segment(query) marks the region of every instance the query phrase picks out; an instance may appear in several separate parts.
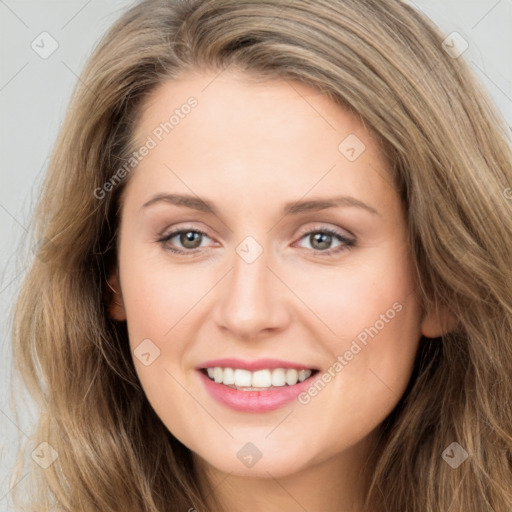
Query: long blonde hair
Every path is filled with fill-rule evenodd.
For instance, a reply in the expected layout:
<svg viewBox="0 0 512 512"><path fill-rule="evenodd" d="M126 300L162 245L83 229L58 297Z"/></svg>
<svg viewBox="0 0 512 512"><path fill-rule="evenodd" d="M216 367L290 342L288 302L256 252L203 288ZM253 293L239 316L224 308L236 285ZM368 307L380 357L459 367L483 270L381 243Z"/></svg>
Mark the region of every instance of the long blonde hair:
<svg viewBox="0 0 512 512"><path fill-rule="evenodd" d="M410 384L394 410L382 424L378 450L374 453L365 511L447 512L511 512L512 503L512 153L508 128L465 61L450 54L442 44L445 37L425 15L398 0L181 0L146 0L129 9L106 34L83 70L53 151L42 193L34 214L33 237L43 241L25 277L14 311L13 343L17 369L42 408L32 446L47 441L59 456L46 470L32 463L30 476L12 491L30 496L30 510L85 511L216 511L200 487L188 448L175 439L152 410L137 379L129 349L126 325L109 319L105 280L116 261L119 197L129 176L99 198L96 192L116 174L134 150L133 132L142 101L161 83L189 70L222 70L235 67L260 80L287 78L317 88L337 103L350 109L378 136L406 210L411 248L418 280L418 294L424 308L446 308L458 321L456 330L436 339L422 338ZM443 455L456 441L469 457L455 469Z"/></svg>

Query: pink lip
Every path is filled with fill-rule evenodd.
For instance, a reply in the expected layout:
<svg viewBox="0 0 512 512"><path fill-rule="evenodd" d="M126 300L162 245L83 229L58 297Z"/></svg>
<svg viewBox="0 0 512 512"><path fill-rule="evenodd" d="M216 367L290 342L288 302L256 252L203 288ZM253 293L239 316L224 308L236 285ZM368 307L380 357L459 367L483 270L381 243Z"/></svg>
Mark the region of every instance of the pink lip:
<svg viewBox="0 0 512 512"><path fill-rule="evenodd" d="M282 360L272 359L262 359L251 361L245 361L240 359L228 358L206 361L195 368L197 369L201 369L217 367L228 368L234 368L245 369L251 371L255 371L263 369L285 368L306 369L317 369L310 366L306 366L301 364Z"/></svg>
<svg viewBox="0 0 512 512"><path fill-rule="evenodd" d="M214 382L202 371L197 371L206 389L217 402L239 412L246 412L259 413L271 411L283 406L292 401L302 392L312 385L315 379L311 377L303 381L291 386L286 385L281 387L277 387L266 391L242 391L231 388L223 384Z"/></svg>

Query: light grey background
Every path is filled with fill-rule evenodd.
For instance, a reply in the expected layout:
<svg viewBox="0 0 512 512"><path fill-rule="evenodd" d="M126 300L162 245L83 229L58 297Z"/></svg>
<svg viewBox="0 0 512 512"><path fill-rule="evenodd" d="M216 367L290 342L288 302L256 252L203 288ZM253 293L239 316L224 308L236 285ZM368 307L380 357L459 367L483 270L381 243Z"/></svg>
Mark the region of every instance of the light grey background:
<svg viewBox="0 0 512 512"><path fill-rule="evenodd" d="M11 373L11 306L23 277L24 265L17 250L26 237L29 215L36 199L46 168L48 156L63 118L71 91L85 62L99 38L122 12L135 2L127 0L104 1L100 0L56 1L0 0L0 224L1 228L0 261L0 511L12 510L10 491L15 482L9 482L18 435L22 438L31 434L34 418L29 411L16 423L9 399L9 384ZM512 0L415 0L409 2L422 10L435 21L446 35L456 31L470 44L462 57L471 64L501 111L508 125L512 127ZM42 53L51 49L51 44L58 44L58 48L47 58L43 58L32 48L31 43ZM40 34L46 31L50 36Z"/></svg>

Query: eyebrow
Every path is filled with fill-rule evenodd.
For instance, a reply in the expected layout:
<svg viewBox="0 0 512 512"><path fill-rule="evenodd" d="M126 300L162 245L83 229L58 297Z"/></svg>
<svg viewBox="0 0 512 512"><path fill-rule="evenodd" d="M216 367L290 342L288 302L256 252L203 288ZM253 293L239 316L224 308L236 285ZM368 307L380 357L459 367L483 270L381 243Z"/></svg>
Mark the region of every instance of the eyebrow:
<svg viewBox="0 0 512 512"><path fill-rule="evenodd" d="M351 196L337 196L335 197L292 201L285 204L282 211L283 216L321 210L334 207L357 207L365 210L375 215L381 214L373 207ZM141 209L146 208L157 203L162 202L194 209L198 211L210 213L219 216L217 208L209 201L196 196L180 194L158 193L142 205Z"/></svg>

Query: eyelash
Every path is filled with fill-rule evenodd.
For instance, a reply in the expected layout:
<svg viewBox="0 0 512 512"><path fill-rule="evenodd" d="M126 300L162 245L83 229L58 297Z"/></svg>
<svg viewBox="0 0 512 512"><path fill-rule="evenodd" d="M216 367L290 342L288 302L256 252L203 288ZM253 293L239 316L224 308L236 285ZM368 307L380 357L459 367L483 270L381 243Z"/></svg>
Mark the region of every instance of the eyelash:
<svg viewBox="0 0 512 512"><path fill-rule="evenodd" d="M328 234L336 238L344 244L335 248L322 251L321 250L309 249L310 250L325 257L333 256L352 249L356 244L355 240L349 239L336 230L329 228L315 228L307 231L301 235L300 240L309 235L316 233ZM193 232L208 237L208 234L200 229L194 228L186 228L186 227L174 231L157 239L158 242L165 246L166 243L177 235L184 233ZM172 248L166 245L166 249L176 254L191 256L202 250L198 248L187 250Z"/></svg>

